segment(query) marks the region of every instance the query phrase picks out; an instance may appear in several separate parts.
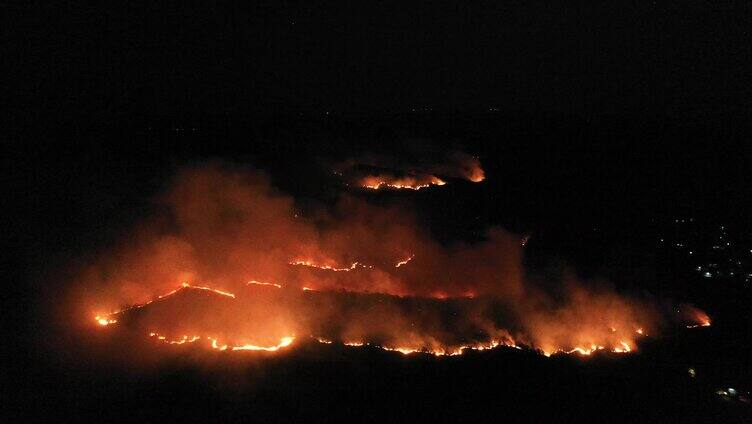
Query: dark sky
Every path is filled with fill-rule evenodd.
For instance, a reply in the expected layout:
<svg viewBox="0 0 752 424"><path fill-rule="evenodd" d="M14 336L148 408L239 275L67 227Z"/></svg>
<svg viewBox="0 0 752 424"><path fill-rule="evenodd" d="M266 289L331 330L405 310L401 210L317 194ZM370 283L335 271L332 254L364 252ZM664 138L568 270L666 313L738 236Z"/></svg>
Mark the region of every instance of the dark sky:
<svg viewBox="0 0 752 424"><path fill-rule="evenodd" d="M13 110L67 116L239 114L273 111L401 111L417 106L456 109L499 107L504 110L592 115L613 113L691 115L750 112L751 3L742 1L661 1L557 2L523 1L463 2L456 5L399 1L345 2L274 1L238 2L230 6L207 2L104 2L88 8L67 1L29 2L16 8L5 6L4 61L10 72L6 88Z"/></svg>

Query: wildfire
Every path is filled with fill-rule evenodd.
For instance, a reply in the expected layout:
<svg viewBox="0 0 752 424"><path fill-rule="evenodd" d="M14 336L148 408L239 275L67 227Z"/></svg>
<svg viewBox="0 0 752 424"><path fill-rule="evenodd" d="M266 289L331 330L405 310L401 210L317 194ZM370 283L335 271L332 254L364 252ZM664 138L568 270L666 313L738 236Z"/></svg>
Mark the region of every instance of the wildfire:
<svg viewBox="0 0 752 424"><path fill-rule="evenodd" d="M401 267L401 266L405 265L411 261L415 256L414 254L406 258L406 259L398 261L395 266L397 268Z"/></svg>
<svg viewBox="0 0 752 424"><path fill-rule="evenodd" d="M469 180L476 183L481 182L485 180L485 177L484 170L478 165L472 168L468 177Z"/></svg>
<svg viewBox="0 0 752 424"><path fill-rule="evenodd" d="M206 337L206 338L210 343L210 347L215 350L222 351L230 350L231 351L262 351L273 352L289 346L294 342L295 338L294 336L286 336L281 338L278 344L271 346L262 346L251 344L236 345L232 346L225 344L220 344L218 338ZM172 344L181 344L186 342L191 343L201 338L196 336L194 338L188 339L181 339L176 342L166 342Z"/></svg>
<svg viewBox="0 0 752 424"><path fill-rule="evenodd" d="M288 346L292 344L295 339L295 336L287 336L283 337L277 345L267 347L248 344L237 346L232 347L231 350L236 351L240 350L261 351L276 351L280 349Z"/></svg>
<svg viewBox="0 0 752 424"><path fill-rule="evenodd" d="M106 326L112 324L117 323L117 320L104 317L98 315L94 318L98 324L102 326Z"/></svg>
<svg viewBox="0 0 752 424"><path fill-rule="evenodd" d="M274 283L270 283L257 281L256 280L252 280L245 283L248 285L252 285L269 286L278 288L282 288L282 285Z"/></svg>
<svg viewBox="0 0 752 424"><path fill-rule="evenodd" d="M447 245L432 238L402 206L388 207L360 202L358 196L344 200L335 213L324 210L311 220L293 219L295 200L279 193L264 180L215 168L185 174L167 199L169 216L175 216L175 225L159 227L120 248L82 274L81 284L88 288L86 300L95 302L97 293L121 296L121 306L136 296L149 301L108 313L96 309L80 313L92 326L131 329L162 344L179 345L195 343L219 351L275 351L293 345L301 333L320 343L379 349L407 355L422 353L438 356L449 356L501 347L528 348L549 356L553 354L593 355L600 351L628 354L638 349L640 338L662 327L662 311L650 301L584 284L575 275L562 282L561 296L549 292L549 287L527 277L523 246L529 240L492 227L481 241ZM446 183L434 175L482 181L482 170L472 171L472 160L462 170L414 168L393 173L428 176L425 180L374 179L367 187L417 189ZM184 274L222 283L220 288L186 283L151 299L154 289ZM710 318L700 310L686 308L675 321L690 327L710 326ZM202 290L200 294L182 296L137 313L128 313L174 296L182 290ZM395 270L409 264L409 270Z"/></svg>
<svg viewBox="0 0 752 424"><path fill-rule="evenodd" d="M383 174L378 176L368 176L363 178L359 181L358 185L364 188L378 190L382 188L419 190L433 185L442 186L446 184L445 181L433 175L398 177Z"/></svg>
<svg viewBox="0 0 752 424"><path fill-rule="evenodd" d="M687 325L685 326L688 328L708 327L711 326L711 320L709 316L703 311L699 309L691 307L693 308L689 308L689 312L691 320L695 323Z"/></svg>
<svg viewBox="0 0 752 424"><path fill-rule="evenodd" d="M309 267L338 272L348 272L353 270L358 267L367 268L372 268L358 262L354 262L348 267L339 267L332 265L326 264L322 265L310 260L294 260L288 263L291 265L298 266L304 266Z"/></svg>
<svg viewBox="0 0 752 424"><path fill-rule="evenodd" d="M416 354L427 354L437 356L455 356L462 355L465 351L470 350L480 351L494 349L501 346L519 349L523 349L518 346L510 339L508 340L492 340L486 343L477 343L444 348L440 347L421 347L399 346L385 346L359 341L349 341L341 343L345 346L352 347L359 347L368 346L382 350L401 353L405 355ZM315 338L318 342L329 344L333 342L328 340L322 341L318 338Z"/></svg>
<svg viewBox="0 0 752 424"><path fill-rule="evenodd" d="M203 286L195 286L185 282L181 284L181 286L167 293L160 295L155 298L144 303L132 306L104 315L96 315L95 320L99 325L104 326L110 325L119 322L112 317L116 316L130 310L139 309L149 305L157 301L165 299L175 294L184 289L195 289L207 291L223 296L231 298L236 298L235 294L225 291Z"/></svg>
<svg viewBox="0 0 752 424"><path fill-rule="evenodd" d="M589 356L598 351L602 351L607 350L605 346L597 344L592 344L586 347L578 346L568 350L562 349L546 350L542 350L543 355L549 357L553 354L561 353L566 354L572 354L576 353L585 356ZM621 340L617 343L617 346L612 347L609 351L613 353L629 353L633 350L628 342Z"/></svg>
<svg viewBox="0 0 752 424"><path fill-rule="evenodd" d="M149 333L149 337L155 337L159 340L167 344L173 344L180 345L188 343L192 343L197 341L202 338L199 336L192 336L190 337L186 335L182 336L182 338L174 340L167 340L167 337L154 332Z"/></svg>
<svg viewBox="0 0 752 424"><path fill-rule="evenodd" d="M446 184L445 178L462 179L477 183L485 180L485 173L481 165L479 158L459 151L454 151L446 154L443 158L435 157L431 161L426 157L416 163L409 163L400 158L392 158L385 156L352 158L336 165L334 170L334 174L346 179L349 185L375 190L384 189L398 189L417 190L433 186L441 186Z"/></svg>
<svg viewBox="0 0 752 424"><path fill-rule="evenodd" d="M510 337L506 337L489 341L453 346L445 346L432 344L400 345L381 345L362 340L345 340L340 344L350 347L360 347L367 346L388 351L398 352L405 355L418 354L428 354L436 356L453 356L460 355L469 350L481 351L501 347L522 348ZM214 350L223 351L260 351L273 352L292 345L295 339L292 335L282 337L277 344L268 346L248 343L242 344L234 344L223 342L217 337L185 334L175 339L170 339L166 336L155 331L150 331L149 336L165 344L174 345L192 344L201 340L206 340L209 347ZM594 343L567 348L559 347L538 349L543 355L548 356L555 354L577 354L588 357L598 351L607 351L625 354L634 351L636 345L632 340L619 338L608 348L606 344ZM118 323L117 315L129 310L138 309L162 299L166 299L184 289L191 289L208 291L216 295L236 299L235 294L226 291L204 286L196 286L184 283L179 287L143 304L134 306L106 315L96 315L95 320L101 326L106 326ZM703 312L697 309L692 309L699 323L686 326L690 328L710 325L710 318ZM281 284L263 282L250 279L246 284L282 288ZM330 344L335 343L332 339L318 336L310 336L313 340L323 344ZM632 333L641 336L645 337L645 331L643 327L637 327ZM436 293L431 297L438 300L444 300L448 297L442 293ZM606 328L608 332L615 335L621 331L612 326ZM410 256L403 262L408 263L414 256ZM302 287L303 291L313 290L307 287Z"/></svg>
<svg viewBox="0 0 752 424"><path fill-rule="evenodd" d="M620 347L617 347L613 349L614 352L619 353L626 353L631 352L632 349L628 343L624 341L619 341Z"/></svg>
<svg viewBox="0 0 752 424"><path fill-rule="evenodd" d="M453 356L460 355L469 350L481 351L503 347L522 349L511 337L505 337L488 341L454 346L396 345L385 345L375 344L362 340L347 340L340 343L349 347L360 347L367 346L392 352L397 352L404 355L421 354L428 354L436 356ZM218 337L183 334L180 338L172 339L152 330L148 335L164 344L173 345L191 344L206 339L209 348L219 351L259 351L274 352L294 344L295 336L283 336L277 344L268 346L248 343L242 344L234 344L223 342ZM634 342L626 339L619 339L609 348L602 344L593 343L567 349L563 348L543 349L538 350L545 356L550 356L554 354L578 354L584 356L589 356L599 351L606 351L625 354L634 351ZM208 290L218 295L236 299L234 295L228 292L207 287L184 284L179 288L157 298L162 299L176 293L183 288L191 288L201 290ZM119 322L110 316L96 316L97 323L103 326ZM316 336L309 336L316 342L324 344L332 344L336 342L328 338ZM253 280L247 283L279 288L283 286L277 284L260 282ZM640 327L633 332L644 337L644 329ZM709 325L709 317L704 322L690 327ZM614 335L619 331L615 328L611 327L607 329ZM139 305L130 309L145 306ZM303 290L309 289L304 286ZM153 300L146 303L153 303Z"/></svg>
<svg viewBox="0 0 752 424"><path fill-rule="evenodd" d="M208 338L211 342L211 348L217 350L222 351L227 350L228 346L225 344L220 346L218 342L218 339L209 337Z"/></svg>
<svg viewBox="0 0 752 424"><path fill-rule="evenodd" d="M197 286L193 286L187 283L183 283L182 286L184 288L190 288L209 291L213 292L220 295L235 298L234 294L229 292L211 288L209 287Z"/></svg>

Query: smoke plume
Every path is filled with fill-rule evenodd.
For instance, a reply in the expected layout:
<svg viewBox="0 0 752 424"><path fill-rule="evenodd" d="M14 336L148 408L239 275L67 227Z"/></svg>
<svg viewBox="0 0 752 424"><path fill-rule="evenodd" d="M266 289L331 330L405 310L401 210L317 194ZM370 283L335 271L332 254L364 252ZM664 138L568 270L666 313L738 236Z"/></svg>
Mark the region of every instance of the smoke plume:
<svg viewBox="0 0 752 424"><path fill-rule="evenodd" d="M558 351L633 350L642 334L655 334L660 324L655 307L606 289L590 290L571 276L560 282L564 296L554 296L527 277L523 264L522 238L499 228L489 228L482 243L445 245L436 242L407 209L388 206L378 206L344 195L334 207L303 215L296 207L294 199L275 189L265 174L213 164L182 170L158 203L158 213L134 231L133 236L99 257L80 272L74 294L76 314L91 323L96 316L103 324L132 320L161 340L178 342L202 337L216 346L273 346L286 337L313 337L323 341L334 340L352 344L371 343L397 349L450 353L462 346L527 345L550 353ZM472 165L460 172L469 179L482 179L482 171ZM124 308L151 303L118 313Z"/></svg>

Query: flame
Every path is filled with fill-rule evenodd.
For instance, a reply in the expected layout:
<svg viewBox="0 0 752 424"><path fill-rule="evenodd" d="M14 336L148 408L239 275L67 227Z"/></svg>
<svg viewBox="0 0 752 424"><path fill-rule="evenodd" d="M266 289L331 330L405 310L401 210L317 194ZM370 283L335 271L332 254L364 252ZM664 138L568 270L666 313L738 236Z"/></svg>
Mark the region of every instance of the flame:
<svg viewBox="0 0 752 424"><path fill-rule="evenodd" d="M256 280L252 280L245 283L248 285L254 285L269 286L278 288L282 288L282 285L274 283L270 283L257 281Z"/></svg>
<svg viewBox="0 0 752 424"><path fill-rule="evenodd" d="M367 346L388 351L397 352L404 355L419 354L428 354L436 356L453 356L460 355L469 350L483 351L500 347L522 349L511 337L493 338L486 342L479 342L454 346L426 345L420 343L413 345L385 345L375 344L362 340L345 340L342 345L350 347L360 347ZM152 330L148 336L154 338L165 344L176 345L191 344L203 339L207 340L211 349L221 351L262 351L273 352L292 345L295 339L292 335L282 337L276 345L266 346L248 343L242 344L232 344L220 341L219 337L194 335L185 334L176 339L169 339L164 335ZM634 349L634 342L624 339L618 339L611 348L597 343L572 347L568 349L559 347L539 350L543 355L548 357L554 354L578 354L584 356L588 356L598 351L608 350L614 353L631 353ZM156 298L163 299L173 295L182 289L187 288L210 291L217 295L236 299L235 295L225 291L202 286L193 286L185 283L180 287ZM100 325L110 325L119 321L105 315L95 317ZM311 336L313 340L323 344L331 344L335 341L324 337ZM263 283L252 280L248 284L260 284L266 286L281 287L281 285L269 283ZM608 331L612 334L620 333L617 329L609 326ZM644 335L644 329L640 327L633 332L640 335ZM155 301L153 300L143 304L125 310L129 310L142 307ZM310 290L306 286L302 290ZM120 311L113 314L123 313Z"/></svg>
<svg viewBox="0 0 752 424"><path fill-rule="evenodd" d="M190 337L186 335L182 336L182 338L175 340L167 340L167 337L154 332L149 333L149 337L155 337L159 340L167 344L175 344L180 345L188 343L193 343L201 339L201 337L195 335Z"/></svg>
<svg viewBox="0 0 752 424"><path fill-rule="evenodd" d="M369 346L387 351L397 352L406 355L421 353L437 356L451 356L460 355L469 350L481 350L494 349L501 346L521 349L511 337L501 339L493 339L487 342L480 342L455 346L427 345L419 343L415 345L380 345L361 340L348 340L341 343L345 346L352 347ZM182 345L196 342L205 338L209 343L210 348L220 351L262 351L273 352L290 345L296 340L294 336L283 336L276 345L266 346L248 343L244 344L236 344L220 343L219 337L192 335L185 334L176 339L169 339L165 336L155 331L151 331L148 336L155 338L164 344L175 345ZM550 356L554 354L577 354L588 357L597 351L606 350L615 353L629 353L633 351L635 346L633 341L626 339L618 339L610 348L598 343L593 343L566 348L560 347L539 349L544 356ZM95 321L101 326L106 326L118 323L116 316L130 310L139 309L156 301L169 298L184 289L190 289L207 291L219 296L237 299L236 295L230 292L205 286L192 285L184 282L181 286L143 304L132 306L108 315L95 315ZM699 324L687 326L691 328L710 325L710 318L703 312L696 308L692 310ZM246 284L283 288L281 284L262 282L250 279ZM330 344L334 343L330 338L310 336L319 343ZM444 300L450 298L444 293L438 292L433 294L434 299ZM623 332L612 326L607 328L609 333L615 335ZM644 337L645 332L643 327L638 327L633 333ZM303 291L313 290L309 287L302 287ZM472 298L473 293L466 293L468 297ZM413 256L404 261L409 261Z"/></svg>
<svg viewBox="0 0 752 424"><path fill-rule="evenodd" d="M462 165L464 169L464 177L470 181L477 183L481 182L485 180L485 174L480 162L477 157L470 156L459 153L456 155L458 160Z"/></svg>
<svg viewBox="0 0 752 424"><path fill-rule="evenodd" d="M235 298L234 294L229 292L202 286L193 286L187 283L183 283L182 286L184 288L190 288L197 289L214 292L220 295Z"/></svg>
<svg viewBox="0 0 752 424"><path fill-rule="evenodd" d="M626 353L631 352L632 349L628 343L624 341L619 341L620 347L613 348L613 352L620 353Z"/></svg>
<svg viewBox="0 0 752 424"><path fill-rule="evenodd" d="M387 174L383 174L376 176L367 176L361 179L357 184L358 186L369 189L378 190L382 188L419 190L433 185L442 186L446 184L445 181L433 175L410 176L404 177L397 177Z"/></svg>
<svg viewBox="0 0 752 424"><path fill-rule="evenodd" d="M478 166L478 167L473 168L469 177L468 178L471 182L475 182L476 183L481 182L485 180L485 175L483 169Z"/></svg>
<svg viewBox="0 0 752 424"><path fill-rule="evenodd" d="M281 338L278 344L271 346L262 346L251 344L236 345L232 346L225 344L219 344L218 338L208 337L207 338L210 342L211 349L222 351L228 350L235 351L261 351L274 352L289 346L294 342L295 338L294 336L286 336Z"/></svg>
<svg viewBox="0 0 752 424"><path fill-rule="evenodd" d="M221 351L227 350L228 346L225 344L220 346L218 343L218 339L209 337L208 338L211 342L211 347L214 349Z"/></svg>
<svg viewBox="0 0 752 424"><path fill-rule="evenodd" d="M113 316L118 315L130 310L139 309L149 305L157 301L168 298L184 289L195 289L207 291L223 296L231 298L236 298L235 294L229 292L204 286L195 286L185 282L180 285L181 286L144 303L131 306L107 314L95 315L95 320L100 326L105 326L117 323L117 319L112 318Z"/></svg>
<svg viewBox="0 0 752 424"><path fill-rule="evenodd" d="M711 326L711 320L709 316L703 311L697 308L691 307L688 309L694 324L685 325L688 328L708 327Z"/></svg>
<svg viewBox="0 0 752 424"><path fill-rule="evenodd" d="M338 272L348 272L353 270L360 266L360 267L365 268L371 268L358 262L354 262L348 267L337 267L336 265L324 264L319 264L311 260L307 260L297 259L289 262L290 265L299 266L304 266L309 267Z"/></svg>
<svg viewBox="0 0 752 424"><path fill-rule="evenodd" d="M397 268L401 267L401 266L405 265L411 261L415 256L414 254L406 258L406 259L398 261L395 266Z"/></svg>
<svg viewBox="0 0 752 424"><path fill-rule="evenodd" d="M485 180L485 173L478 158L459 151L446 153L443 159L433 160L422 160L417 163L409 163L400 158L391 158L387 156L351 158L335 166L334 174L346 179L350 185L374 190L385 189L398 189L418 190L432 186L441 186L446 184L444 177L468 180L477 183Z"/></svg>
<svg viewBox="0 0 752 424"><path fill-rule="evenodd" d="M568 350L562 349L561 348L550 350L542 350L543 355L547 357L560 353L567 354L572 354L576 353L585 356L589 356L598 351L602 351L607 350L605 346L594 343L588 346L578 346ZM613 353L630 353L633 349L627 341L620 340L617 345L608 350Z"/></svg>
<svg viewBox="0 0 752 424"><path fill-rule="evenodd" d="M117 323L117 320L104 317L98 315L94 317L96 318L95 319L98 324L102 326L106 326L112 324Z"/></svg>
<svg viewBox="0 0 752 424"><path fill-rule="evenodd" d="M437 356L455 356L462 355L465 351L470 350L480 351L494 349L501 346L522 349L518 346L510 339L508 340L492 340L486 343L480 343L461 345L453 347L428 347L422 346L418 347L414 346L385 346L359 341L349 341L341 343L345 346L352 347L359 347L368 346L387 351L398 352L404 355L419 354L427 354ZM328 344L333 342L325 339L323 342L319 338L315 338L320 342Z"/></svg>
<svg viewBox="0 0 752 424"><path fill-rule="evenodd" d="M287 336L283 337L277 345L267 347L248 344L237 346L232 347L231 350L235 351L240 350L263 351L276 351L280 349L288 346L292 344L295 339L295 336Z"/></svg>

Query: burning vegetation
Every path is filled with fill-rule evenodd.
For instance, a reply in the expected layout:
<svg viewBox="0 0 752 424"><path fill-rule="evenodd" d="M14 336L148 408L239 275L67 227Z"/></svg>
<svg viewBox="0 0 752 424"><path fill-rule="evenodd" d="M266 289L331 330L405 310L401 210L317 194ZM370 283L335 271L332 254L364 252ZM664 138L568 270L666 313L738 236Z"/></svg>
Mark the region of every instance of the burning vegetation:
<svg viewBox="0 0 752 424"><path fill-rule="evenodd" d="M468 350L484 350L501 346L536 349L547 356L558 353L589 355L600 350L624 354L636 350L641 338L657 335L664 323L655 305L604 289L589 288L572 276L557 282L562 289L556 297L527 275L522 265L523 249L519 237L496 227L489 229L482 243L445 246L432 239L410 212L401 208L377 206L345 195L333 210L318 211L316 222L300 218L293 199L274 189L263 174L230 169L216 164L182 171L161 201L159 214L136 230L131 240L104 255L81 272L73 294L77 315L98 326L123 328L168 345L201 345L220 351L275 351L291 347L302 340L357 346L369 345L406 354L458 355ZM710 325L709 317L694 307L685 318L685 326ZM468 174L471 180L484 177L471 169Z"/></svg>
<svg viewBox="0 0 752 424"><path fill-rule="evenodd" d="M403 189L418 190L434 186L442 186L447 184L447 179L461 179L477 183L485 180L485 174L480 162L477 158L461 152L454 152L440 161L417 164L406 164L394 158L384 157L365 157L358 160L351 159L335 166L335 174L342 176L349 185L371 190L387 189L398 190Z"/></svg>

